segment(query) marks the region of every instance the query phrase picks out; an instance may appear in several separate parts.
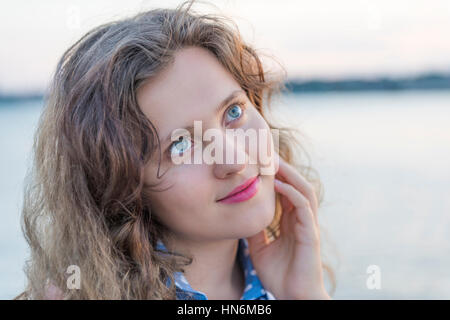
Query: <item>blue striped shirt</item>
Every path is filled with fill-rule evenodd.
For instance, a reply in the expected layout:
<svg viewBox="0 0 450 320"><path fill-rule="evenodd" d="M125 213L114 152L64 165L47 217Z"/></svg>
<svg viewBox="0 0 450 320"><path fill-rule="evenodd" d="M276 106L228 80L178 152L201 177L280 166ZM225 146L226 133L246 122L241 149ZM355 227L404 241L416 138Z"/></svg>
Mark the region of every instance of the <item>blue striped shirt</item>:
<svg viewBox="0 0 450 320"><path fill-rule="evenodd" d="M243 238L239 240L237 257L245 276L245 288L240 300L274 300L276 299L273 294L264 288L258 276L257 275L250 258L248 247L247 239ZM177 271L174 276L176 289L177 300L208 300L208 299L205 293L193 289L188 282L183 273ZM167 251L167 250L163 243L158 239L157 245L157 249L163 251ZM170 279L167 279L166 285L170 286Z"/></svg>

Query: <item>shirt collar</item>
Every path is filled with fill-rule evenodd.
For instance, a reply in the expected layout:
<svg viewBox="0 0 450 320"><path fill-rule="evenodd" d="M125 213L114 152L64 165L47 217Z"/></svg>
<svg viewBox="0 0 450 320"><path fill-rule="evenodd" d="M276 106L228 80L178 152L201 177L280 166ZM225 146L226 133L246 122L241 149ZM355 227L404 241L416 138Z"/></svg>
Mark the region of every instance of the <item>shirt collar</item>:
<svg viewBox="0 0 450 320"><path fill-rule="evenodd" d="M245 289L240 299L245 300L274 299L273 295L264 288L254 268L249 253L248 244L247 239L243 238L239 240L237 257L245 276ZM185 299L204 300L208 299L205 293L193 289L188 282L183 273L177 271L174 275L176 289L177 299L183 300ZM157 249L161 251L167 251L165 245L158 239L157 245ZM167 279L166 285L170 286L170 278Z"/></svg>

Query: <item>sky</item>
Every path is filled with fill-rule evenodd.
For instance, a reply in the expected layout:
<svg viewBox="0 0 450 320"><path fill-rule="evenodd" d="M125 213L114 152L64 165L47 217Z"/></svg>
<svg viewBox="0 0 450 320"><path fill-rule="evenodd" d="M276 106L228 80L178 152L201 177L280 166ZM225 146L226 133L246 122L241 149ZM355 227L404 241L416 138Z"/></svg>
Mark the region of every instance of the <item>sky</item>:
<svg viewBox="0 0 450 320"><path fill-rule="evenodd" d="M211 6L201 2L194 7L200 12L223 13L234 19L246 40L261 52L275 58L286 70L290 78L328 78L392 76L412 75L427 71L450 72L450 1L446 0L317 0L313 1L289 0L210 0ZM47 87L58 60L65 50L85 33L99 24L157 7L173 7L182 1L166 0L126 0L81 0L77 1L37 0L1 1L0 8L0 92L23 92L42 91ZM265 59L268 66L277 67L271 60Z"/></svg>

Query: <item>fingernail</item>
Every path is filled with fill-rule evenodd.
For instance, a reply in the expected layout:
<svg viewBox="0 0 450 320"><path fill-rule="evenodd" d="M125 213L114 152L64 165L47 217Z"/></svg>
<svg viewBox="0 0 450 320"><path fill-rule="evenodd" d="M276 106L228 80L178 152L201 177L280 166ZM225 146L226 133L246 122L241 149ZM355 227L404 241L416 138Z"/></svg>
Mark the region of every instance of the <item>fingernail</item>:
<svg viewBox="0 0 450 320"><path fill-rule="evenodd" d="M280 180L276 179L274 179L275 185L279 185L280 186L282 184Z"/></svg>

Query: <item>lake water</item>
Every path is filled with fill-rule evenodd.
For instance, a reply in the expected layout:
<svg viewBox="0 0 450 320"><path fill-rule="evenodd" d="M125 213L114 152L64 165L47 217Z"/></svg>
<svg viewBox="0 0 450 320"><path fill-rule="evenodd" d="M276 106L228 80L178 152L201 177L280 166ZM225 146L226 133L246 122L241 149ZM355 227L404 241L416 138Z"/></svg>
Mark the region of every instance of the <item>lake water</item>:
<svg viewBox="0 0 450 320"><path fill-rule="evenodd" d="M313 167L318 170L324 185L325 197L319 212L319 221L323 228L323 249L335 271L337 279L336 299L450 299L450 91L410 91L406 92L340 93L285 95L277 103L273 113L280 121L297 126L306 137L304 144L311 157ZM40 102L23 102L9 105L0 104L0 208L2 216L0 227L0 298L10 299L23 289L25 282L23 264L27 254L27 247L21 233L19 220L22 198L22 184L30 158L30 151L33 134L41 108ZM366 282L371 275L367 272L368 266L377 266L380 288L370 289Z"/></svg>

